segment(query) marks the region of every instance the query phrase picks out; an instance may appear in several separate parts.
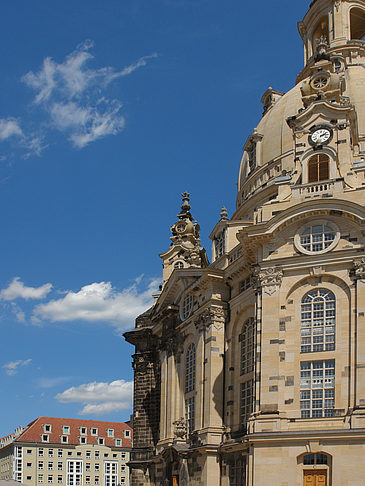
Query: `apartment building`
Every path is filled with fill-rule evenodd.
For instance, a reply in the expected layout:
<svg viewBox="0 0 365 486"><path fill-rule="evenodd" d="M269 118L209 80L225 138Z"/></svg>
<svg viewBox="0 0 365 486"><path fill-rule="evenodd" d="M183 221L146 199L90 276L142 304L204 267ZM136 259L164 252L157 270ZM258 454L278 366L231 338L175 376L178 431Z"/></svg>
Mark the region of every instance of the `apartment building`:
<svg viewBox="0 0 365 486"><path fill-rule="evenodd" d="M132 444L132 429L127 423L47 417L40 417L30 423L20 435L16 436L10 441L7 437L0 440L0 479L12 479L30 486L56 485L71 486L129 486L129 471L127 465Z"/></svg>

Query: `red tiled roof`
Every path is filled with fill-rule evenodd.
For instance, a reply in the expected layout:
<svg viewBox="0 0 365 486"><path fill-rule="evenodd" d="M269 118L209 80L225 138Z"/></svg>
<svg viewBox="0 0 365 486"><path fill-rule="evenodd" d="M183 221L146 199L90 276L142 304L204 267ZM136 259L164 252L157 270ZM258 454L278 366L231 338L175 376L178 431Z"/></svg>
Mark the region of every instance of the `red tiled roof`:
<svg viewBox="0 0 365 486"><path fill-rule="evenodd" d="M98 445L98 438L104 438L104 445L111 447L115 447L115 439L122 439L122 447L131 448L132 444L131 439L133 434L131 427L124 423L118 422L112 422L76 419L45 417L39 417L30 423L27 428L14 442L37 443L42 443L42 434L49 434L49 444L61 445L65 446L70 445L80 445L79 437L87 437L87 444L91 444ZM63 426L70 426L70 434L63 434ZM114 437L107 437L107 429L114 429ZM80 434L80 427L87 427L87 435ZM68 435L68 443L61 443L61 436ZM43 425L51 425L51 432L45 432ZM97 436L91 435L91 428L98 428ZM126 439L123 432L129 429L131 437Z"/></svg>

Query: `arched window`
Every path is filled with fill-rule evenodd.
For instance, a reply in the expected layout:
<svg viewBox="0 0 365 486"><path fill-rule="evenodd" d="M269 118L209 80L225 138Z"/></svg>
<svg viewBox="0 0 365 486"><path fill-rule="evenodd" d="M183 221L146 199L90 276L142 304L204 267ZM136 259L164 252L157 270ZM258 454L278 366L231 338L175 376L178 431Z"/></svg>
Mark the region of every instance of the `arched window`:
<svg viewBox="0 0 365 486"><path fill-rule="evenodd" d="M303 297L301 305L301 353L307 352L330 351L335 349L336 313L336 301L335 296L331 291L321 288L310 291Z"/></svg>
<svg viewBox="0 0 365 486"><path fill-rule="evenodd" d="M196 354L195 345L191 344L188 348L186 353L185 370L185 393L188 393L195 390L195 374Z"/></svg>
<svg viewBox="0 0 365 486"><path fill-rule="evenodd" d="M174 264L174 268L179 269L184 268L184 265L182 261L178 261Z"/></svg>
<svg viewBox="0 0 365 486"><path fill-rule="evenodd" d="M191 344L187 349L186 353L185 366L185 413L187 428L187 432L189 436L192 433L195 427L195 397L193 393L195 389L196 360L196 352L195 345Z"/></svg>
<svg viewBox="0 0 365 486"><path fill-rule="evenodd" d="M250 318L243 324L242 331L239 337L241 344L241 349L240 358L241 363L240 370L240 374L243 375L252 371L254 367L254 319Z"/></svg>
<svg viewBox="0 0 365 486"><path fill-rule="evenodd" d="M323 181L329 179L329 158L326 154L322 153L318 153L310 158L308 162L308 183Z"/></svg>
<svg viewBox="0 0 365 486"><path fill-rule="evenodd" d="M365 40L365 10L358 8L353 8L350 12L351 39L356 40Z"/></svg>

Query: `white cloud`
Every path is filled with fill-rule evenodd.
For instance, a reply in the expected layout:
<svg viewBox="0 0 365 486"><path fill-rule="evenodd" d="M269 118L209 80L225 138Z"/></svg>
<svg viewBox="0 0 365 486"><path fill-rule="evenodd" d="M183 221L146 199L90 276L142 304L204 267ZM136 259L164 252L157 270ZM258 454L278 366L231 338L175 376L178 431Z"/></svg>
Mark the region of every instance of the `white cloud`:
<svg viewBox="0 0 365 486"><path fill-rule="evenodd" d="M81 288L78 292L68 291L63 298L51 300L46 303L37 305L33 312L33 317L36 321L40 319L47 320L54 322L64 322L78 320L90 322L105 322L113 325L119 329L124 329L132 327L135 317L145 311L153 303L152 294L157 291L158 280L152 280L146 288L140 291L137 286L142 284L139 278L133 285L121 291L117 291L110 282L102 282L89 284Z"/></svg>
<svg viewBox="0 0 365 486"><path fill-rule="evenodd" d="M32 360L30 357L29 359L23 360L12 361L3 365L3 369L4 368L6 373L10 376L15 375L17 372L19 367L26 366L30 364Z"/></svg>
<svg viewBox="0 0 365 486"><path fill-rule="evenodd" d="M124 409L128 409L131 405L133 390L133 382L127 382L124 380L117 380L109 383L105 382L93 382L70 388L61 393L57 394L55 398L63 403L71 403L73 402L85 404L78 414L82 415L100 415Z"/></svg>
<svg viewBox="0 0 365 486"><path fill-rule="evenodd" d="M3 289L0 293L0 298L7 301L11 301L18 298L22 298L26 300L31 299L42 299L46 297L52 288L52 284L48 283L43 285L39 287L33 287L25 286L23 282L20 279L20 277L15 277L6 289Z"/></svg>
<svg viewBox="0 0 365 486"><path fill-rule="evenodd" d="M49 117L49 123L58 130L69 134L68 138L75 147L82 148L94 141L108 135L116 135L125 127L125 118L121 115L122 103L118 100L110 100L103 96L104 90L112 81L131 74L137 69L146 65L148 60L157 56L156 54L142 57L128 66L118 71L111 67L104 67L96 69L91 69L87 66L94 56L89 52L93 45L92 41L86 41L80 45L60 63L49 57L45 58L41 69L37 72L29 72L22 78L26 85L35 91L34 103L44 108Z"/></svg>
<svg viewBox="0 0 365 486"><path fill-rule="evenodd" d="M23 137L23 132L17 120L10 118L6 118L8 119L0 119L0 141L3 141L13 136L18 136Z"/></svg>
<svg viewBox="0 0 365 486"><path fill-rule="evenodd" d="M62 377L48 378L39 378L37 381L37 385L42 388L51 388L70 380L70 377L64 376L60 376Z"/></svg>

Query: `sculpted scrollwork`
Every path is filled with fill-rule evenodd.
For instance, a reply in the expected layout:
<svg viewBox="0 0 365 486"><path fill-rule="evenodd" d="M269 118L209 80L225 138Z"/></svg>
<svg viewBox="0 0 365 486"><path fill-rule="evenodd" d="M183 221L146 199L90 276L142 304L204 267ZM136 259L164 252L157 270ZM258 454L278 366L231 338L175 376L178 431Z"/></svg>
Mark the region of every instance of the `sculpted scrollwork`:
<svg viewBox="0 0 365 486"><path fill-rule="evenodd" d="M184 336L180 330L176 329L177 321L176 316L171 316L164 321L163 326L162 334L160 340L160 349L167 352L168 355L175 355L178 359L182 351L182 345L185 339Z"/></svg>
<svg viewBox="0 0 365 486"><path fill-rule="evenodd" d="M265 269L257 268L254 273L253 278L254 285L258 288L262 288L265 293L271 296L280 289L283 277L283 269L276 267L270 267Z"/></svg>
<svg viewBox="0 0 365 486"><path fill-rule="evenodd" d="M187 429L185 420L183 417L173 422L174 428L174 434L175 438L180 439L184 439L186 436Z"/></svg>
<svg viewBox="0 0 365 486"><path fill-rule="evenodd" d="M365 257L364 257L359 260L355 260L354 263L354 274L355 278L365 281Z"/></svg>

